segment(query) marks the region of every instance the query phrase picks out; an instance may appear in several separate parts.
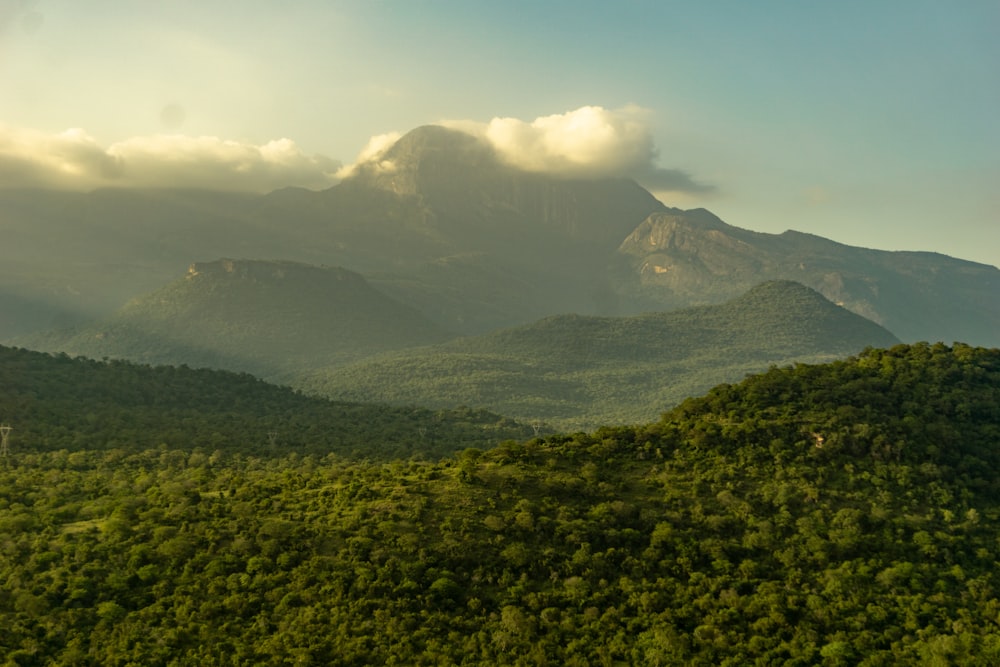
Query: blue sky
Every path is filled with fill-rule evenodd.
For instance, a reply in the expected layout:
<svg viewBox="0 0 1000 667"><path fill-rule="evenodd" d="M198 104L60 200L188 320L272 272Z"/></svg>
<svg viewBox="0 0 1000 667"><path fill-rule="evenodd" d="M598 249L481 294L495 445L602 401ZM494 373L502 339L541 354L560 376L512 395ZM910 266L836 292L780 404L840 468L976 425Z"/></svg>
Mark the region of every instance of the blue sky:
<svg viewBox="0 0 1000 667"><path fill-rule="evenodd" d="M1000 2L990 1L693 2L491 2L434 0L290 2L0 0L0 175L8 184L83 188L113 185L202 184L263 190L289 183L319 188L334 182L339 165L352 163L373 136L406 131L423 124L458 120L489 134L493 119L507 119L509 149L578 151L565 159L533 161L534 168L556 170L586 152L590 172L635 176L669 205L709 208L731 224L769 233L796 228L857 246L934 251L1000 265L1000 39ZM594 149L600 129L610 132ZM682 171L689 180L663 177Z"/></svg>

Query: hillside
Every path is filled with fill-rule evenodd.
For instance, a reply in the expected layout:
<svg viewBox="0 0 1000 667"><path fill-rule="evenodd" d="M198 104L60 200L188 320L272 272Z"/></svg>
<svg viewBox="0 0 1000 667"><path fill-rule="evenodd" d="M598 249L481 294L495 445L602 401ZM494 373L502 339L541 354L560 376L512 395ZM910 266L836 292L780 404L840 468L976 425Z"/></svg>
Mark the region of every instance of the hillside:
<svg viewBox="0 0 1000 667"><path fill-rule="evenodd" d="M929 252L890 252L851 247L820 237L788 230L779 235L761 233L730 226L705 209L654 213L622 242L616 261L617 289L622 296L650 307L675 307L697 303L711 303L729 299L766 280L784 279L798 281L824 294L827 298L886 327L905 341L961 341L991 346L1000 345L1000 271L996 267L964 261Z"/></svg>
<svg viewBox="0 0 1000 667"><path fill-rule="evenodd" d="M650 425L508 442L490 451L471 449L439 463L364 464L320 456L261 459L194 452L23 451L0 469L0 575L7 584L0 598L0 652L13 664L161 664L488 665L744 665L748 664L991 665L1000 661L996 537L1000 524L1000 350L915 344L872 351L832 364L775 369L685 403Z"/></svg>
<svg viewBox="0 0 1000 667"><path fill-rule="evenodd" d="M270 379L285 379L316 365L339 365L387 350L442 341L449 337L418 312L372 288L361 275L339 268L323 268L289 262L219 260L191 265L185 276L154 292L133 301L109 319L76 330L20 339L16 342L30 348L98 358L111 357L152 364L184 364L246 372Z"/></svg>
<svg viewBox="0 0 1000 667"><path fill-rule="evenodd" d="M237 454L276 457L291 455L327 455L372 459L444 456L467 446L486 447L508 438L526 436L532 429L490 413L462 409L437 411L337 402L304 396L286 387L273 386L249 375L181 367L149 367L118 361L102 362L0 346L0 422L12 425L12 452L115 450L126 453L147 450Z"/></svg>
<svg viewBox="0 0 1000 667"><path fill-rule="evenodd" d="M815 291L793 282L777 281L760 285L726 304L616 318L569 315L550 317L531 325L385 355L341 369L314 372L299 383L302 388L342 399L448 407L462 404L479 406L524 420L540 419L563 429L589 428L608 423L635 423L653 419L665 409L720 382L736 380L774 364L833 359L855 353L867 346L888 346L899 342L892 334L877 325L829 302Z"/></svg>

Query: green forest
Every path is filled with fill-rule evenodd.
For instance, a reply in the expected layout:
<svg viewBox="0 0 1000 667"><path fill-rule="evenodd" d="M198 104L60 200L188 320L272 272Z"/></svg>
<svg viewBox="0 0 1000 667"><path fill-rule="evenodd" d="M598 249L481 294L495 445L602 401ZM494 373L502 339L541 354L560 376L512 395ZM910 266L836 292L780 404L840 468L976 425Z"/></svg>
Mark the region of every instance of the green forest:
<svg viewBox="0 0 1000 667"><path fill-rule="evenodd" d="M489 447L504 439L527 437L537 429L476 408L461 407L433 410L338 401L306 396L289 388L272 385L248 374L182 367L140 365L119 360L97 361L0 346L0 422L9 422L16 429L17 447L34 450L101 450L123 448L131 451L158 448L279 455L294 452L301 454L337 454L354 458L383 459L414 457L433 458L451 454L470 446Z"/></svg>
<svg viewBox="0 0 1000 667"><path fill-rule="evenodd" d="M652 423L583 432L502 438L499 444L460 445L452 455L394 442L373 457L354 444L338 449L325 433L350 416L296 401L314 401L284 390L286 418L283 443L261 446L258 421L224 431L252 414L283 415L272 390L246 376L148 368L5 350L0 387L22 383L0 399L0 420L13 424L9 455L0 464L0 652L3 665L1000 665L1000 600L997 593L1000 476L1000 349L916 344L868 350L842 361L776 368L683 402ZM67 378L97 397L71 417ZM400 430L366 431L373 452ZM152 433L158 406L178 433ZM152 388L175 377L170 393ZM127 403L144 382L150 393ZM31 413L31 429L17 416ZM50 384L31 384L38 373Z"/></svg>

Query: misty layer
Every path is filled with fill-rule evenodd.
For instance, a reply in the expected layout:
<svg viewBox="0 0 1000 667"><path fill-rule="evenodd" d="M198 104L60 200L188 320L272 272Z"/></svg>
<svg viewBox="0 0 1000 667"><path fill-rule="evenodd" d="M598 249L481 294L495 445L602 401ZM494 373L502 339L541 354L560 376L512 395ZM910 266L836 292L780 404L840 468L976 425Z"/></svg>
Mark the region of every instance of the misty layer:
<svg viewBox="0 0 1000 667"><path fill-rule="evenodd" d="M332 185L340 163L323 156L306 154L291 140L282 138L260 145L208 136L160 135L131 138L105 147L82 129L74 128L54 135L0 125L0 174L4 187L38 187L73 190L90 190L101 187L173 187L264 192L287 186L322 188Z"/></svg>

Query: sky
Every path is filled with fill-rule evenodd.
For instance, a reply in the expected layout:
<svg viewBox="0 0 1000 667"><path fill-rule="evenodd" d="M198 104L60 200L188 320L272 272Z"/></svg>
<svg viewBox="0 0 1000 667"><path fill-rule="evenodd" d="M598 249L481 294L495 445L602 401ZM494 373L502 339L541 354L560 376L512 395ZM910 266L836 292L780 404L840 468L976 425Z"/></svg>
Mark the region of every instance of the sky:
<svg viewBox="0 0 1000 667"><path fill-rule="evenodd" d="M764 0L626 0L594 2L587 0L307 0L222 2L218 0L0 0L0 187L46 187L84 190L109 186L193 186L266 191L291 184L318 189L337 183L359 159L374 159L394 138L421 125L439 123L477 133L515 165L542 172L635 178L669 206L708 208L732 225L772 234L792 228L852 245L891 250L927 250L1000 266L1000 3L996 0L844 0L826 3Z"/></svg>

